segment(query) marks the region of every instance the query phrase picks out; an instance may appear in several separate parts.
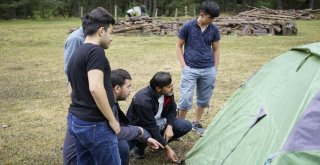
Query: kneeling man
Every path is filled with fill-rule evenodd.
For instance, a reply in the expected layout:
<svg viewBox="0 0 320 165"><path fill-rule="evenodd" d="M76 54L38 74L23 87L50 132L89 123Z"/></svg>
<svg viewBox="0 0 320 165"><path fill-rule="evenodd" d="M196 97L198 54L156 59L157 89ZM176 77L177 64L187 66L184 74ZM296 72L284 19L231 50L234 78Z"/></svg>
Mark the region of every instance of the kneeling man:
<svg viewBox="0 0 320 165"><path fill-rule="evenodd" d="M140 126L150 132L151 136L162 144L165 148L168 159L176 163L178 160L174 151L169 145L168 143L188 133L192 129L192 125L189 121L182 119L176 118L177 114L176 108L177 109L173 94L173 87L171 75L167 72L157 72L150 81L150 85L144 88L137 92L132 101L128 110L127 114L130 124ZM134 152L135 159L144 158L144 150L147 145L146 143L137 143Z"/></svg>

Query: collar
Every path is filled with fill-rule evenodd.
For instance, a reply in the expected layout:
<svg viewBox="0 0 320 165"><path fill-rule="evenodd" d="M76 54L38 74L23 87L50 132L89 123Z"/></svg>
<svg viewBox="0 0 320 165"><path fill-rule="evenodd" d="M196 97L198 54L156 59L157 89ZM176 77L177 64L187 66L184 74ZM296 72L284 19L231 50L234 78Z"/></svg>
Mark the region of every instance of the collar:
<svg viewBox="0 0 320 165"><path fill-rule="evenodd" d="M201 28L198 24L198 20L196 20L200 17L196 17L193 21L192 19L192 24L197 27ZM212 23L211 23L207 25L206 28L212 25Z"/></svg>
<svg viewBox="0 0 320 165"><path fill-rule="evenodd" d="M151 94L152 98L156 99L157 101L162 95L159 93L155 91L157 90L155 90L149 85L147 88L149 93Z"/></svg>

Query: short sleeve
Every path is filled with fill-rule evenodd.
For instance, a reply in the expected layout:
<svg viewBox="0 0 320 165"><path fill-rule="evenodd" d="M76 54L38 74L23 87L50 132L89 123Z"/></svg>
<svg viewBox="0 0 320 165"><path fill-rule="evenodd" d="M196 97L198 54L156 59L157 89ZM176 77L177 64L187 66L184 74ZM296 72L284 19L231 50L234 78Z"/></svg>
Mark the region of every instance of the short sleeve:
<svg viewBox="0 0 320 165"><path fill-rule="evenodd" d="M214 24L213 26L213 31L214 29L213 38L213 42L215 42L220 40L220 35L219 30Z"/></svg>
<svg viewBox="0 0 320 165"><path fill-rule="evenodd" d="M107 63L105 55L104 49L101 49L103 48L97 46L96 48L91 51L90 52L86 60L87 64L87 71L94 70L92 69L97 69L103 71L105 70Z"/></svg>
<svg viewBox="0 0 320 165"><path fill-rule="evenodd" d="M188 25L186 24L185 23L179 31L178 36L178 37L183 40L185 40L187 37L187 33L188 35L187 30Z"/></svg>

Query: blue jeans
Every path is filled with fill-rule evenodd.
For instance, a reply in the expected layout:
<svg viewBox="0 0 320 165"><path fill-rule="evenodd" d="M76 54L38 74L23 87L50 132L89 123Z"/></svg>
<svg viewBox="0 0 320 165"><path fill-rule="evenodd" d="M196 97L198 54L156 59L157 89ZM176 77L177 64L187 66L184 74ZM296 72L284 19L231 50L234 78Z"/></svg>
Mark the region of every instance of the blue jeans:
<svg viewBox="0 0 320 165"><path fill-rule="evenodd" d="M197 96L196 102L198 106L202 107L206 107L208 106L214 89L216 74L216 69L215 67L205 68L203 69L191 68L187 66L183 68L180 86L180 98L178 103L177 108L181 110L188 110L192 108L192 103L194 91L195 86L197 88L196 92Z"/></svg>
<svg viewBox="0 0 320 165"><path fill-rule="evenodd" d="M136 141L138 140L125 141L127 140L119 140L118 143L119 147L119 151L121 159L121 165L129 165L130 152L131 150L137 142Z"/></svg>
<svg viewBox="0 0 320 165"><path fill-rule="evenodd" d="M77 160L76 149L75 140L74 136L70 134L69 130L67 128L64 141L63 150L63 164L66 165L75 165L77 164Z"/></svg>
<svg viewBox="0 0 320 165"><path fill-rule="evenodd" d="M118 141L116 136L114 132L107 122L89 122L83 121L77 118L70 113L69 113L67 118L68 122L68 129L70 133L74 136L76 144L77 160L77 165L108 165L106 164L115 165L120 165L121 163L118 147Z"/></svg>

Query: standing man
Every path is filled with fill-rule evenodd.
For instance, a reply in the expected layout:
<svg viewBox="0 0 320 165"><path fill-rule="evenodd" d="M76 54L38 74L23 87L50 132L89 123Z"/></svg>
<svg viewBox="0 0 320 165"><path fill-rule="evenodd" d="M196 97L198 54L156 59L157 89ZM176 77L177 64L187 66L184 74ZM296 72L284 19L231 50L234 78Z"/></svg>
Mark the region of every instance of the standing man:
<svg viewBox="0 0 320 165"><path fill-rule="evenodd" d="M118 146L122 165L129 165L129 161L130 151L135 145L138 142L148 143L152 149L164 148L160 143L151 137L150 133L146 130L141 127L137 126L129 125L129 121L125 115L120 108L118 101L122 101L127 99L131 92L131 76L126 70L122 69L111 70L111 80L113 89L113 93L115 100L115 104L112 109L120 124L120 132L117 136L118 142ZM69 161L64 161L64 165L77 165L77 161L76 148L71 146L75 146L75 141L73 136L68 135L65 139L68 143L63 146L67 148L64 153L64 159ZM71 162L70 160L75 160Z"/></svg>
<svg viewBox="0 0 320 165"><path fill-rule="evenodd" d="M71 32L65 42L64 47L64 71L67 76L67 66L70 59L74 52L83 44L85 37L84 38L83 28L81 27ZM72 136L68 130L66 130L66 133L64 141L63 152L63 161L64 165L75 165L77 164L76 149L74 137ZM71 91L72 91L69 80L68 82L67 80L67 91L68 95L71 95Z"/></svg>
<svg viewBox="0 0 320 165"><path fill-rule="evenodd" d="M98 7L88 14L83 17L82 25L85 38L84 44L76 50L68 62L67 71L68 80L71 84L72 90L71 98L72 102L69 108L69 113L67 119L69 132L74 136L76 145L77 161L78 164L110 164L119 165L121 164L116 135L120 132L120 126L110 106L114 105L114 98L112 90L111 77L111 70L108 60L105 55L104 49L108 48L112 40L111 36L113 25L116 22L109 12L102 7Z"/></svg>
<svg viewBox="0 0 320 165"><path fill-rule="evenodd" d="M190 131L192 127L190 122L186 120L176 118L176 104L174 100L172 79L170 74L166 72L157 72L150 81L150 85L138 91L132 100L127 113L127 116L130 122L130 124L140 126L149 131L152 137L158 141L164 146L166 153L167 157L173 162L177 162L178 160L174 151L169 145L168 143L186 134ZM144 150L146 146L146 143L138 143L134 150L134 155L136 159L140 159L144 158Z"/></svg>
<svg viewBox="0 0 320 165"><path fill-rule="evenodd" d="M84 38L83 28L81 27L73 31L71 31L65 42L64 47L64 71L66 75L67 73L67 66L70 59L72 55L76 50L78 48L83 44L85 37Z"/></svg>
<svg viewBox="0 0 320 165"><path fill-rule="evenodd" d="M178 105L179 118L185 119L188 111L192 108L192 104L194 89L196 87L196 92L197 96L196 103L195 115L193 119L192 126L198 133L203 134L205 129L202 126L200 122L204 109L204 108L208 106L213 92L219 61L219 42L220 38L219 31L216 26L212 24L214 18L219 16L220 11L219 7L215 2L209 1L205 1L201 4L199 17L184 24L180 30L178 36L178 40L176 44L176 52L182 71L182 77L180 87L180 97Z"/></svg>

